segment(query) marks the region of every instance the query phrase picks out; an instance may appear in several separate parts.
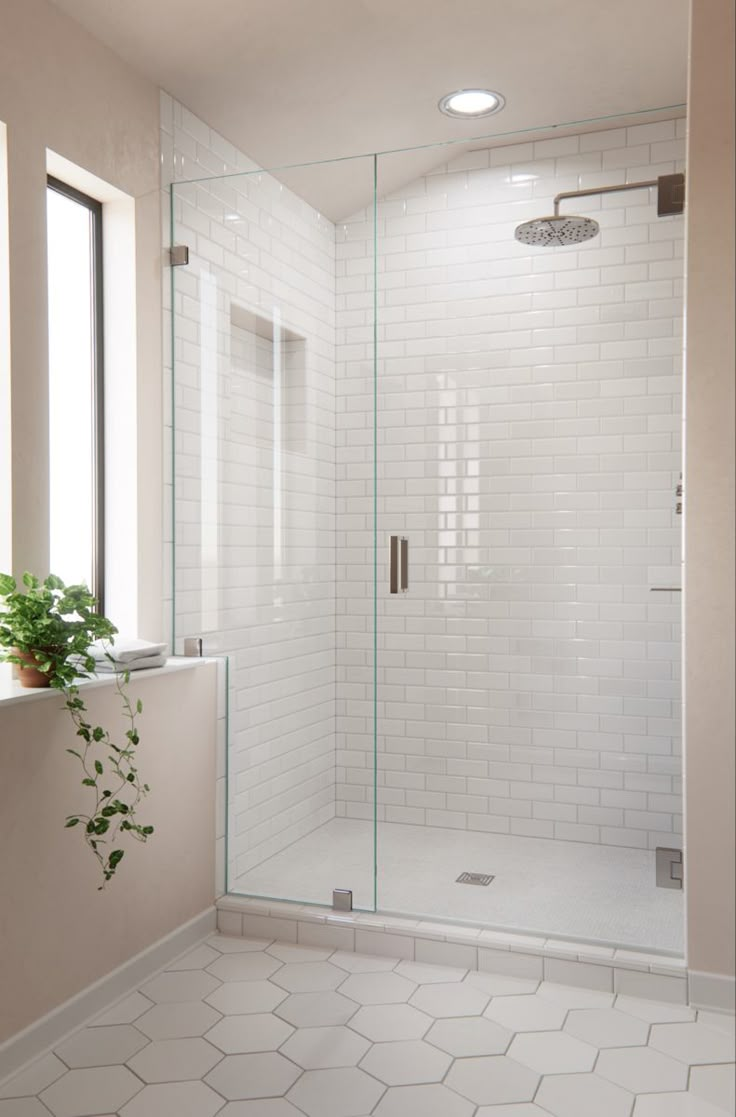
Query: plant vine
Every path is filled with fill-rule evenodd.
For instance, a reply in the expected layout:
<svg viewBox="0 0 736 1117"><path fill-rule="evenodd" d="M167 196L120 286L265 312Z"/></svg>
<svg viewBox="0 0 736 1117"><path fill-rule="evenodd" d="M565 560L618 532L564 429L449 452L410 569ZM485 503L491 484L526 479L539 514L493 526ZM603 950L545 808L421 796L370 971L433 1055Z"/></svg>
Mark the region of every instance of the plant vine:
<svg viewBox="0 0 736 1117"><path fill-rule="evenodd" d="M135 761L136 748L140 741L135 718L144 710L140 698L133 705L125 689L130 679L130 672L115 673L115 686L122 703L124 717L129 727L125 733L126 744L119 746L114 743L109 732L86 719L87 709L77 686L64 687L65 705L80 737L84 743L81 751L68 747L67 752L78 758L85 774L81 784L94 792L95 802L90 814L80 812L66 817L66 829L82 824L85 841L99 863L104 879L100 889L113 877L126 851L114 845L121 831L144 843L154 831L154 826L141 826L136 819L137 806L150 790L148 784L141 783ZM109 765L107 772L99 754L104 752Z"/></svg>

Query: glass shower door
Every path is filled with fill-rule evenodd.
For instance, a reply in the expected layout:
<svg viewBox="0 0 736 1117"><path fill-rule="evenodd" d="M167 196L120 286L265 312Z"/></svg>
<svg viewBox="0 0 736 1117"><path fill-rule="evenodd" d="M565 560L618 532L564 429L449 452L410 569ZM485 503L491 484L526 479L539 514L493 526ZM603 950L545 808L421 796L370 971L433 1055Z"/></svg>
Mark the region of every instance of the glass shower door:
<svg viewBox="0 0 736 1117"><path fill-rule="evenodd" d="M373 622L364 600L371 592L372 571L361 568L349 586L340 575L356 546L369 553L373 533L373 423L351 424L353 392L373 390L373 265L354 268L350 252L341 248L340 225L305 201L316 186L350 187L366 208L364 241L372 245L373 159L279 171L279 177L260 171L173 185L172 246L188 247L188 262L172 266L173 360L174 643L180 654L187 638L201 638L203 655L227 656L229 664L229 723L226 747L226 802L227 890L234 893L330 905L334 890L352 891L354 907L373 908L375 871L373 820ZM361 326L360 351L335 332L338 297ZM360 779L344 779L345 750L359 759ZM355 805L356 833L344 836L347 803ZM359 489L365 507L339 515Z"/></svg>
<svg viewBox="0 0 736 1117"><path fill-rule="evenodd" d="M628 157L639 180L682 169L674 156L684 143L672 120L657 135L669 136L670 164L646 167L647 129L605 131L462 153L400 153L380 157L378 172L379 377L378 382L378 906L384 911L484 924L493 928L679 952L682 946L682 893L655 887L654 848L681 846L679 687L679 594L663 587L680 587L680 530L676 492L680 468L683 218L658 218L654 190L581 199L570 212L591 213L602 226L599 237L573 247L536 248L515 241L516 224L551 211L551 199L560 191L624 181ZM392 540L405 538L408 554L407 588L391 576Z"/></svg>

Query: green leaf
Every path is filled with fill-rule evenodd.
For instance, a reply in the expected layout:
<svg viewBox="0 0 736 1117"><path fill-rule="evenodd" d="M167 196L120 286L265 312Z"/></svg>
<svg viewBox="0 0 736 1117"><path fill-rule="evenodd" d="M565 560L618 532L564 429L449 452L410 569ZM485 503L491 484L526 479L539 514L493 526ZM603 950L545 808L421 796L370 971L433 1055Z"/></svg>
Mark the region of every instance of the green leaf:
<svg viewBox="0 0 736 1117"><path fill-rule="evenodd" d="M109 867L112 872L122 860L125 852L124 850L116 849L111 852L108 861Z"/></svg>
<svg viewBox="0 0 736 1117"><path fill-rule="evenodd" d="M143 710L143 706L142 702L139 698L136 703L135 710L136 708L136 713L140 714Z"/></svg>
<svg viewBox="0 0 736 1117"><path fill-rule="evenodd" d="M98 775L102 775L104 770L102 764L99 760L95 760L94 764L95 770Z"/></svg>
<svg viewBox="0 0 736 1117"><path fill-rule="evenodd" d="M70 828L76 826L79 822L79 818L71 818L66 821L65 828Z"/></svg>
<svg viewBox="0 0 736 1117"><path fill-rule="evenodd" d="M96 787L96 781L91 778L86 778L82 780L83 786Z"/></svg>
<svg viewBox="0 0 736 1117"><path fill-rule="evenodd" d="M16 581L10 574L0 574L0 596L5 597L12 593L16 590Z"/></svg>

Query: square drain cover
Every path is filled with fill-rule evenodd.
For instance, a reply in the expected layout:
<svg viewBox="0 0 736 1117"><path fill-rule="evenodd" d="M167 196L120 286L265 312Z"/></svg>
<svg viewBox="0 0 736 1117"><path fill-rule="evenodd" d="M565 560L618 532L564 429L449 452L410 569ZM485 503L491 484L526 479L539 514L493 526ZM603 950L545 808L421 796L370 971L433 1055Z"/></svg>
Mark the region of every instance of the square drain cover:
<svg viewBox="0 0 736 1117"><path fill-rule="evenodd" d="M455 881L459 883L483 886L487 886L494 880L494 876L479 873L467 872L462 872Z"/></svg>

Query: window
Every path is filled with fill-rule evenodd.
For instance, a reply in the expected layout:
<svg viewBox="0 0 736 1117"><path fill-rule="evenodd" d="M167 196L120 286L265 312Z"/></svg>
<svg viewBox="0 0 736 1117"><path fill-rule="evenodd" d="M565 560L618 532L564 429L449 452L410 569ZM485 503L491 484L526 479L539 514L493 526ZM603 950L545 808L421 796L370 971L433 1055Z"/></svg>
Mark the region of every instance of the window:
<svg viewBox="0 0 736 1117"><path fill-rule="evenodd" d="M85 582L99 599L101 612L104 583L104 518L102 274L102 203L52 177L48 177L47 203L49 347L50 570L68 583Z"/></svg>

